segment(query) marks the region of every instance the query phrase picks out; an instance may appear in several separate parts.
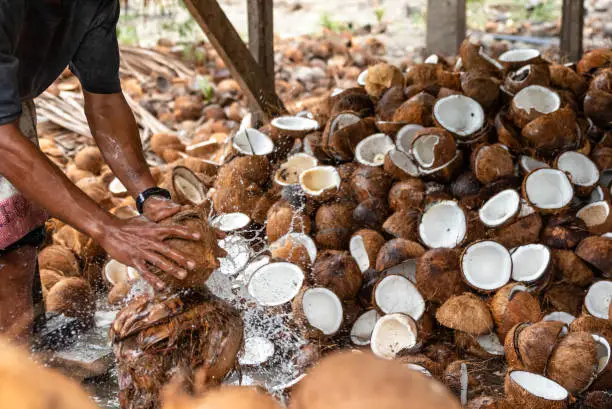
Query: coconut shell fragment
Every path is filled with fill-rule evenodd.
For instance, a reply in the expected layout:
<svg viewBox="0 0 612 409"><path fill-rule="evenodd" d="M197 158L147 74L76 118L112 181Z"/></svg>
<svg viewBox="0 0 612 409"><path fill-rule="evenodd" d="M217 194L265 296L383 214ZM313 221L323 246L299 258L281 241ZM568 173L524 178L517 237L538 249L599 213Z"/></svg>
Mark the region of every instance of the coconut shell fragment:
<svg viewBox="0 0 612 409"><path fill-rule="evenodd" d="M436 312L436 318L441 325L473 335L484 335L490 333L493 328L493 320L488 307L480 298L470 293L464 293L464 294L452 297L445 302Z"/></svg>
<svg viewBox="0 0 612 409"><path fill-rule="evenodd" d="M583 240L576 249L576 255L602 273L606 277L612 277L612 238L601 236L592 236Z"/></svg>

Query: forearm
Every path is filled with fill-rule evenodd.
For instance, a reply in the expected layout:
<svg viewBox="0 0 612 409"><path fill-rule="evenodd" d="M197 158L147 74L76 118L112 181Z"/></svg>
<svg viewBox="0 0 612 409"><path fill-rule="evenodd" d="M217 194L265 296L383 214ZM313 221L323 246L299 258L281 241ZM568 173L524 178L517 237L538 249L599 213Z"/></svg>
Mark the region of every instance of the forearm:
<svg viewBox="0 0 612 409"><path fill-rule="evenodd" d="M156 185L144 157L138 128L132 112L122 93L104 95L85 92L85 111L91 131L106 161L113 171L126 187L132 196L136 196L146 189Z"/></svg>
<svg viewBox="0 0 612 409"><path fill-rule="evenodd" d="M44 207L55 217L97 239L103 235L104 226L113 223L114 218L103 210L76 186L51 162L45 157L43 153L22 135L15 123L0 126L0 151L2 155L0 162L0 174L10 181L15 187L29 199Z"/></svg>

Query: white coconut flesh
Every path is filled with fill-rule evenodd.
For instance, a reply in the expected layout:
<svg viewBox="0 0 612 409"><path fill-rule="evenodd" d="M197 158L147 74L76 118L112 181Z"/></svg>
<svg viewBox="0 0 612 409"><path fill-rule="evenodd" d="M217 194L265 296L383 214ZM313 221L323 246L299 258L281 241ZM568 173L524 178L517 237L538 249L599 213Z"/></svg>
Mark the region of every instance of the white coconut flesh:
<svg viewBox="0 0 612 409"><path fill-rule="evenodd" d="M567 175L562 171L555 169L538 169L528 175L525 185L525 190L528 201L537 208L542 209L561 209L570 203L574 195L573 187Z"/></svg>
<svg viewBox="0 0 612 409"><path fill-rule="evenodd" d="M273 119L270 123L272 126L280 130L290 131L305 132L310 132L318 130L319 126L318 122L312 119L303 117L293 116L282 116Z"/></svg>
<svg viewBox="0 0 612 409"><path fill-rule="evenodd" d="M395 144L391 138L385 134L381 133L374 134L364 139L357 144L355 151L355 159L361 164L374 167L383 165L385 157L389 151L395 148Z"/></svg>
<svg viewBox="0 0 612 409"><path fill-rule="evenodd" d="M283 262L278 262L264 265L255 272L250 279L247 288L249 293L260 305L267 306L276 306L281 305L290 301L295 297L301 288L304 280L304 274L300 267L291 263Z"/></svg>
<svg viewBox="0 0 612 409"><path fill-rule="evenodd" d="M568 325L569 325L577 318L573 316L573 315L563 311L555 311L548 314L543 317L543 321L557 321L562 322Z"/></svg>
<svg viewBox="0 0 612 409"><path fill-rule="evenodd" d="M505 52L498 57L499 61L506 62L521 62L528 61L535 58L540 56L540 51L536 49L516 49L510 50Z"/></svg>
<svg viewBox="0 0 612 409"><path fill-rule="evenodd" d="M409 155L397 149L393 149L388 152L391 162L401 170L410 176L419 177L420 171L418 167L410 157Z"/></svg>
<svg viewBox="0 0 612 409"><path fill-rule="evenodd" d="M572 181L575 185L589 187L594 185L598 182L600 175L599 169L597 167L588 157L583 154L578 152L569 151L560 155L557 161L557 168L570 174Z"/></svg>
<svg viewBox="0 0 612 409"><path fill-rule="evenodd" d="M346 90L342 89L344 88L335 88L330 95L330 97L334 97L339 95Z"/></svg>
<svg viewBox="0 0 612 409"><path fill-rule="evenodd" d="M597 202L591 203L581 208L576 214L577 217L583 220L588 227L597 226L602 224L606 222L610 215L610 205L606 200L602 200Z"/></svg>
<svg viewBox="0 0 612 409"><path fill-rule="evenodd" d="M253 117L251 112L248 112L243 118L240 125L239 129L251 128L252 126L252 119Z"/></svg>
<svg viewBox="0 0 612 409"><path fill-rule="evenodd" d="M211 221L211 225L219 230L225 232L229 232L239 230L244 228L249 225L251 221L250 217L244 213L236 212L234 213L228 213L220 215L216 217Z"/></svg>
<svg viewBox="0 0 612 409"><path fill-rule="evenodd" d="M440 61L439 55L433 54L429 56L424 60L424 63L431 64L438 64Z"/></svg>
<svg viewBox="0 0 612 409"><path fill-rule="evenodd" d="M423 126L416 124L409 124L404 126L397 132L396 137L396 145L397 149L405 153L410 153L412 148L412 143L417 132L425 128Z"/></svg>
<svg viewBox="0 0 612 409"><path fill-rule="evenodd" d="M593 190L589 196L588 201L588 203L592 203L604 200L605 196L604 195L604 191L602 187L602 186L597 185Z"/></svg>
<svg viewBox="0 0 612 409"><path fill-rule="evenodd" d="M399 264L389 268L385 270L385 274L390 275L399 275L404 277L413 283L416 283L416 271L417 259L411 259L403 262Z"/></svg>
<svg viewBox="0 0 612 409"><path fill-rule="evenodd" d="M351 113L341 113L334 117L330 126L330 135L346 127L354 124L360 121L362 119L358 115Z"/></svg>
<svg viewBox="0 0 612 409"><path fill-rule="evenodd" d="M125 194L127 193L127 189L123 184L118 178L115 178L110 182L109 187L109 191L114 195L120 195Z"/></svg>
<svg viewBox="0 0 612 409"><path fill-rule="evenodd" d="M185 168L175 168L172 175L174 187L184 197L194 204L202 204L207 200L206 193L206 189L202 183L193 172Z"/></svg>
<svg viewBox="0 0 612 409"><path fill-rule="evenodd" d="M479 218L487 227L496 227L502 225L515 216L520 211L521 203L520 195L514 189L507 189L495 195L484 204L479 211Z"/></svg>
<svg viewBox="0 0 612 409"><path fill-rule="evenodd" d="M404 277L397 275L389 275L380 281L376 287L374 296L375 302L379 309L385 314L398 313L402 313L410 316L415 320L419 320L422 316L425 310L425 303L423 297L413 283Z"/></svg>
<svg viewBox="0 0 612 409"><path fill-rule="evenodd" d="M499 70L503 70L503 66L496 60L485 53L484 48L485 47L481 47L479 50L479 55L484 59L493 65Z"/></svg>
<svg viewBox="0 0 612 409"><path fill-rule="evenodd" d="M350 332L351 342L358 346L364 346L370 344L371 336L376 323L379 320L380 316L376 310L372 309L360 315L354 323L352 327Z"/></svg>
<svg viewBox="0 0 612 409"><path fill-rule="evenodd" d="M545 377L534 373L523 371L514 371L510 373L510 377L516 384L529 393L540 398L553 401L562 401L568 398L569 392L556 382Z"/></svg>
<svg viewBox="0 0 612 409"><path fill-rule="evenodd" d="M526 155L522 155L519 160L520 165L523 172L528 173L532 172L534 170L544 168L548 168L550 167L547 163Z"/></svg>
<svg viewBox="0 0 612 409"><path fill-rule="evenodd" d="M436 145L439 143L439 137L436 135L423 135L413 142L412 152L416 161L421 167L426 168L430 168L433 164L436 158L434 153Z"/></svg>
<svg viewBox="0 0 612 409"><path fill-rule="evenodd" d="M380 318L375 325L373 330L370 344L373 353L380 358L389 359L393 359L401 350L414 348L417 344L418 331L414 320L403 314L389 314Z"/></svg>
<svg viewBox="0 0 612 409"><path fill-rule="evenodd" d="M481 241L473 244L466 248L462 257L461 264L461 269L466 281L475 288L487 291L494 290L500 288L509 282L512 272L512 261L510 253L505 247L498 243L493 241Z"/></svg>
<svg viewBox="0 0 612 409"><path fill-rule="evenodd" d="M515 107L529 113L533 110L543 114L548 114L557 111L561 105L561 99L557 93L545 87L537 85L533 85L524 88L515 95L513 99L513 103Z"/></svg>
<svg viewBox="0 0 612 409"><path fill-rule="evenodd" d="M106 279L110 284L115 285L121 282L126 282L140 277L139 272L134 268L123 264L111 258L105 265L104 270L104 274Z"/></svg>
<svg viewBox="0 0 612 409"><path fill-rule="evenodd" d="M497 334L493 332L485 335L477 336L476 340L478 344L483 350L492 355L501 356L505 355L504 347L501 343Z"/></svg>
<svg viewBox="0 0 612 409"><path fill-rule="evenodd" d="M411 363L405 364L405 366L411 370L419 372L424 375L429 377L433 377L433 376L429 370L420 365Z"/></svg>
<svg viewBox="0 0 612 409"><path fill-rule="evenodd" d="M368 70L363 70L358 76L357 81L358 85L364 87L366 84L368 74Z"/></svg>
<svg viewBox="0 0 612 409"><path fill-rule="evenodd" d="M282 164L275 174L274 178L275 182L282 186L291 185L299 184L299 175L306 170L317 166L318 162L316 158L306 153L299 153L289 157L286 162Z"/></svg>
<svg viewBox="0 0 612 409"><path fill-rule="evenodd" d="M535 213L536 211L526 200L522 199L521 200L521 205L518 217L521 218L528 216Z"/></svg>
<svg viewBox="0 0 612 409"><path fill-rule="evenodd" d="M253 336L255 337L249 337L245 339L244 344L243 351L238 360L241 365L259 365L264 363L272 357L275 351L275 346L271 341L263 337Z"/></svg>
<svg viewBox="0 0 612 409"><path fill-rule="evenodd" d="M446 168L461 158L461 151L457 150L454 157L448 162L438 167L425 169L420 168L420 172L424 175L430 175L435 173Z"/></svg>
<svg viewBox="0 0 612 409"><path fill-rule="evenodd" d="M610 345L606 339L606 338L596 334L592 334L593 339L594 339L596 344L597 362L597 374L599 374L604 371L604 370L610 361L612 351Z"/></svg>
<svg viewBox="0 0 612 409"><path fill-rule="evenodd" d="M270 257L266 255L260 255L248 263L248 265L244 268L239 277L242 282L248 283L253 274L260 268L270 263Z"/></svg>
<svg viewBox="0 0 612 409"><path fill-rule="evenodd" d="M368 255L363 238L359 235L355 235L350 239L349 246L349 250L352 257L353 257L362 273L369 269L372 263L371 262Z"/></svg>
<svg viewBox="0 0 612 409"><path fill-rule="evenodd" d="M270 250L273 251L277 249L282 248L286 246L288 240L293 244L293 248L302 247L306 250L311 263L315 262L317 255L317 248L315 243L311 237L307 235L302 233L293 232L285 235L280 238L276 241L270 245ZM289 257L292 255L290 251Z"/></svg>
<svg viewBox="0 0 612 409"><path fill-rule="evenodd" d="M214 139L210 139L205 141L204 141L193 144L186 147L185 151L188 152L192 152L198 150L199 148L203 148L209 146L216 145L220 142ZM245 128L240 128L243 129Z"/></svg>
<svg viewBox="0 0 612 409"><path fill-rule="evenodd" d="M422 242L427 246L431 248L454 248L464 241L467 231L467 225L465 213L455 201L441 201L432 205L424 212L419 225L419 234Z"/></svg>
<svg viewBox="0 0 612 409"><path fill-rule="evenodd" d="M233 138L233 147L240 153L246 155L266 155L272 153L274 149L274 143L267 135L253 128L245 128L238 131Z"/></svg>
<svg viewBox="0 0 612 409"><path fill-rule="evenodd" d="M483 127L485 120L485 115L483 109L479 103L473 99L469 97L461 95L450 95L450 96L440 99L435 103L433 113L437 121L443 128L460 137L467 137L475 133Z"/></svg>
<svg viewBox="0 0 612 409"><path fill-rule="evenodd" d="M587 310L590 314L598 318L605 319L609 319L609 306L612 300L612 281L601 280L595 283L590 287L585 297L584 303Z"/></svg>
<svg viewBox="0 0 612 409"><path fill-rule="evenodd" d="M301 186L304 192L312 196L318 196L327 190L340 188L341 180L340 175L333 166L316 166L302 172L299 177L300 186Z"/></svg>
<svg viewBox="0 0 612 409"><path fill-rule="evenodd" d="M218 242L219 247L226 251L227 255L224 257L219 259L220 263L219 271L223 274L228 275L234 275L242 271L247 265L252 255L252 251L248 240L238 235L230 235L219 241Z"/></svg>
<svg viewBox="0 0 612 409"><path fill-rule="evenodd" d="M302 300L302 309L305 317L309 324L326 335L330 335L336 333L339 329L342 323L343 317L343 310L341 301L335 293L328 289L324 288L310 288L304 292Z"/></svg>
<svg viewBox="0 0 612 409"><path fill-rule="evenodd" d="M514 249L511 255L512 261L512 280L520 282L530 282L535 281L543 277L551 263L551 251L547 246L540 244L527 244Z"/></svg>

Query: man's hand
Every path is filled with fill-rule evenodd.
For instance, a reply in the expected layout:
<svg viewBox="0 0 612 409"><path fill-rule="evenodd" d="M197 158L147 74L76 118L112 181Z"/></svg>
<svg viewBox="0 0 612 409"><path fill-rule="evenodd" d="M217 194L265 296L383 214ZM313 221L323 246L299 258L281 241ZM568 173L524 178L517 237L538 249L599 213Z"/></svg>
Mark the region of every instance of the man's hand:
<svg viewBox="0 0 612 409"><path fill-rule="evenodd" d="M182 207L172 201L160 196L151 196L144 202L143 207L143 213L145 217L154 222L158 222L162 220L172 216L180 211Z"/></svg>
<svg viewBox="0 0 612 409"><path fill-rule="evenodd" d="M112 258L124 264L135 267L149 283L159 290L164 288L164 283L151 271L150 264L165 272L174 276L179 279L185 279L188 270L195 268L195 264L187 259L184 255L168 246L163 240L170 238L177 238L189 240L200 240L200 234L193 232L182 226L160 226L142 217L124 220L117 220L105 228L99 241L101 246L107 251Z"/></svg>

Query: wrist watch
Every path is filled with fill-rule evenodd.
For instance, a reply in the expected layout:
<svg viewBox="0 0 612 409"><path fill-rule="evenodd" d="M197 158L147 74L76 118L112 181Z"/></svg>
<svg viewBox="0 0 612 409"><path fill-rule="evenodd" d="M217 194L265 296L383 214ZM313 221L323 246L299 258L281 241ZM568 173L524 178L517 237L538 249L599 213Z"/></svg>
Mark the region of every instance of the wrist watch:
<svg viewBox="0 0 612 409"><path fill-rule="evenodd" d="M140 193L136 199L136 206L139 213L143 215L143 205L147 199L153 196L158 196L163 197L171 201L171 195L169 191L165 189L158 187L153 187L148 189L147 189Z"/></svg>

